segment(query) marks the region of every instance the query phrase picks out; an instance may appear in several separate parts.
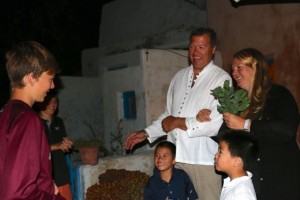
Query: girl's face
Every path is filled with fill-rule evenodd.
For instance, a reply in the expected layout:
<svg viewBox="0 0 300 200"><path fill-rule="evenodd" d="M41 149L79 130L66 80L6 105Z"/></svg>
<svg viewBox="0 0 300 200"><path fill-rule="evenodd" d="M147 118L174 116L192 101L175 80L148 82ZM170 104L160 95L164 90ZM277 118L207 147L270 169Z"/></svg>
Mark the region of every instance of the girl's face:
<svg viewBox="0 0 300 200"><path fill-rule="evenodd" d="M254 72L253 68L250 67L242 62L241 60L234 58L232 64L232 75L236 82L239 87L248 91L250 90L250 86L252 78L254 74Z"/></svg>
<svg viewBox="0 0 300 200"><path fill-rule="evenodd" d="M156 168L160 171L166 171L172 169L175 164L175 157L171 152L169 148L164 147L160 147L156 149L154 156L154 161Z"/></svg>
<svg viewBox="0 0 300 200"><path fill-rule="evenodd" d="M228 143L224 142L226 141L223 141L219 142L219 147L218 151L215 155L215 166L216 170L224 172L228 174L230 173L230 170L234 164L235 160L235 157L232 157L232 156L228 148Z"/></svg>
<svg viewBox="0 0 300 200"><path fill-rule="evenodd" d="M58 101L56 97L52 97L47 106L46 105L46 109L43 111L45 112L49 115L51 116L54 115L54 114L56 110L58 105Z"/></svg>

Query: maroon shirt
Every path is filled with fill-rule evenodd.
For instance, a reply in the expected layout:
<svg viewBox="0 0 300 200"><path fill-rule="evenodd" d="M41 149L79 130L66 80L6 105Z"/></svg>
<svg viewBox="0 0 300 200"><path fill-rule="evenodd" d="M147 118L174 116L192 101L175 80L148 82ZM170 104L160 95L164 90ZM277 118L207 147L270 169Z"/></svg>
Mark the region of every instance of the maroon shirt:
<svg viewBox="0 0 300 200"><path fill-rule="evenodd" d="M50 150L44 129L39 117L32 109L29 105L19 100L10 100L0 112L0 198L5 200L16 199L44 200L53 199L64 199L60 196L54 195L54 184L51 175L51 163Z"/></svg>

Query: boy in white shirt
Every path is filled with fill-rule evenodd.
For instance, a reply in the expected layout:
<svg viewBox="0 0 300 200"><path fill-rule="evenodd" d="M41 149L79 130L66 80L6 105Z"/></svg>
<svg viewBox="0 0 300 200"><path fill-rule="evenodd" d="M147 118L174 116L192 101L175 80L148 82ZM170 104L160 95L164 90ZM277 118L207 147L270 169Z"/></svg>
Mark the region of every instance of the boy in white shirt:
<svg viewBox="0 0 300 200"><path fill-rule="evenodd" d="M221 171L227 174L228 176L224 181L224 182L220 198L220 200L256 200L256 196L252 181L251 179L252 175L251 173L247 171L254 161L258 153L258 147L255 140L250 136L248 132L240 131L229 131L222 134L218 137L219 146L219 150L215 155L215 166L216 170Z"/></svg>

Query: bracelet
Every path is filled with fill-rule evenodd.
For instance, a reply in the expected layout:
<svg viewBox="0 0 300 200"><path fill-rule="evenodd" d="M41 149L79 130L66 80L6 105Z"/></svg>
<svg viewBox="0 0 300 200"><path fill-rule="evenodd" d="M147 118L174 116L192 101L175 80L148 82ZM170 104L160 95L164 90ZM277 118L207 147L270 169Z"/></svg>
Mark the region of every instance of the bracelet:
<svg viewBox="0 0 300 200"><path fill-rule="evenodd" d="M249 128L250 123L250 119L246 119L244 125L243 130L246 131L250 132L250 126Z"/></svg>

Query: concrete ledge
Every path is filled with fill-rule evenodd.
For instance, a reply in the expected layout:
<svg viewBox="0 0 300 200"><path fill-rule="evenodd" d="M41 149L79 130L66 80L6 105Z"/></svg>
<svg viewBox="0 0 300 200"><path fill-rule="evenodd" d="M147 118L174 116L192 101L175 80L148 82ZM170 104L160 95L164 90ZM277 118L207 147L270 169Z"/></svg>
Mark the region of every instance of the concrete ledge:
<svg viewBox="0 0 300 200"><path fill-rule="evenodd" d="M107 157L99 159L98 164L93 166L89 165L78 165L79 171L79 179L83 196L84 200L85 199L85 195L87 191L88 187L98 182L98 178L100 174L104 173L108 169L124 169L132 171L134 171L138 170L147 174L151 176L153 171L154 166L153 155L153 151L148 151L148 152L130 155L115 157Z"/></svg>

